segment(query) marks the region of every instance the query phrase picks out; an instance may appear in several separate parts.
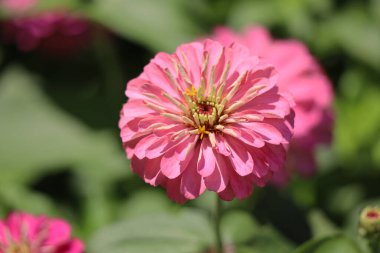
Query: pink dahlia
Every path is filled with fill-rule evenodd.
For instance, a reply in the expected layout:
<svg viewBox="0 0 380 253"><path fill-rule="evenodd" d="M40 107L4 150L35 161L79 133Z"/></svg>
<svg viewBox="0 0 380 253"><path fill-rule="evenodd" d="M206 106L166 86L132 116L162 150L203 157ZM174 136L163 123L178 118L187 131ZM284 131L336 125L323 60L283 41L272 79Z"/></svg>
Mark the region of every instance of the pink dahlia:
<svg viewBox="0 0 380 253"><path fill-rule="evenodd" d="M48 218L44 216L34 216L24 213L13 213L5 220L0 222L0 252L3 253L84 253L83 244L79 240L71 238L70 226L64 220Z"/></svg>
<svg viewBox="0 0 380 253"><path fill-rule="evenodd" d="M214 33L213 38L226 46L236 42L246 46L250 49L251 53L265 59L268 63L273 64L279 73L279 79L278 84L281 90L285 90L292 94L296 104L295 109L295 117L294 136L290 146L290 154L287 163L287 170L281 170L274 174L274 183L283 184L287 182L290 172L296 170L301 176L311 176L315 171L316 167L314 153L317 146L322 143L327 144L331 142L332 126L332 111L331 111L333 95L331 83L322 70L315 59L311 55L305 45L298 41L292 40L273 40L266 28L254 27L248 29L241 35L235 33L229 29L224 27L218 27Z"/></svg>
<svg viewBox="0 0 380 253"><path fill-rule="evenodd" d="M159 53L144 69L143 74L127 83L126 95L129 99L122 109L119 123L122 141L133 170L148 183L154 186L161 185L166 189L170 198L180 203L196 198L207 189L218 193L222 199L244 198L250 195L254 185L263 186L271 177L273 173L281 169L285 160L286 152L285 148L292 136L292 111L289 100L280 93L277 86L277 74L272 66L264 64L256 56L251 56L248 49L240 45L222 46L219 42L208 40L204 42L195 42L179 46L174 54Z"/></svg>
<svg viewBox="0 0 380 253"><path fill-rule="evenodd" d="M88 42L90 35L90 28L88 22L82 18L73 15L64 11L55 11L29 16L25 16L19 15L11 19L3 21L1 24L1 32L2 40L9 43L16 43L20 50L25 51L39 50L48 54L59 55L65 55L74 53L85 46ZM10 11L15 11L14 9L18 6L17 12L31 7L36 1L7 0L2 5Z"/></svg>

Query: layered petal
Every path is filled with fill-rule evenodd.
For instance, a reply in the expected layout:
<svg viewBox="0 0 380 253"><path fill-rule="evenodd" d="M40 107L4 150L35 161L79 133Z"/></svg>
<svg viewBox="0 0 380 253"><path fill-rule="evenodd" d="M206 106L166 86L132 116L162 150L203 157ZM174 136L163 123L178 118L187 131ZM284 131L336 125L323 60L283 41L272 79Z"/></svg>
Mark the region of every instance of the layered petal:
<svg viewBox="0 0 380 253"><path fill-rule="evenodd" d="M217 192L222 199L245 198L251 194L255 185L264 186L272 176L273 172L279 170L284 161L286 150L284 146L288 144L293 132L293 116L292 103L288 97L281 94L276 83L278 79L276 70L268 64L261 62L259 58L251 55L248 48L238 44L224 46L218 42L210 40L180 45L173 54L159 53L144 69L143 73L128 83L126 93L130 100L123 106L119 123L121 140L131 162L132 170L148 183L154 186L160 185L165 188L169 197L180 204L187 200L196 198L206 190Z"/></svg>
<svg viewBox="0 0 380 253"><path fill-rule="evenodd" d="M309 171L308 175L311 175L316 169L313 153L318 145L331 142L332 122L332 105L333 95L331 83L317 62L309 52L306 46L301 42L294 40L276 40L272 39L270 33L264 27L250 27L240 34L238 34L226 27L217 27L211 37L226 46L235 43L239 43L249 48L251 54L259 57L275 67L279 75L278 86L285 97L285 92L290 94L293 98L296 104L295 109L295 118L294 137L290 145L290 154L291 158L287 163L287 169L281 171L282 175L275 176L282 179L284 183L289 176L284 176L284 172L288 174L295 170L302 175L306 175L303 171ZM271 90L265 94L239 108L240 112L252 109L265 113L267 117L274 116L271 118L283 117L289 113L286 99L274 99L274 92ZM303 145L303 148L298 148L304 141L304 139L313 139L313 141L308 141L309 146ZM239 100L243 100L244 94L241 90ZM277 125L277 129L282 128L286 133L286 127ZM323 120L330 117L330 121ZM263 136L269 137L262 132ZM330 135L330 139L325 137ZM289 142L289 133L287 139ZM273 120L270 124L274 124ZM268 103L271 98L272 101Z"/></svg>

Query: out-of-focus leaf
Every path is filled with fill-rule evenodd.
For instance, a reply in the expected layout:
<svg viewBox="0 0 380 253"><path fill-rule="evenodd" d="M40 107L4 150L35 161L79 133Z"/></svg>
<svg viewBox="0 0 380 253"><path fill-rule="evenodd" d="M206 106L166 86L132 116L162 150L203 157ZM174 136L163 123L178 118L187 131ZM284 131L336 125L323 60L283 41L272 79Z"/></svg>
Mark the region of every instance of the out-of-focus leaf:
<svg viewBox="0 0 380 253"><path fill-rule="evenodd" d="M321 45L332 48L338 45L341 47L353 57L365 63L370 65L378 70L380 69L380 30L378 24L373 21L369 16L367 11L361 6L355 6L343 10L342 12L335 15L324 23L319 26L319 30L320 34L318 36L322 41ZM327 40L324 43L323 40Z"/></svg>
<svg viewBox="0 0 380 253"><path fill-rule="evenodd" d="M53 213L57 208L46 197L23 188L47 173L65 168L71 168L76 175L78 195L83 198L81 207L85 215L79 231L87 233L108 223L112 220L112 203L108 194L112 182L125 178L130 173L127 160L114 135L109 132L92 130L56 107L43 93L40 89L38 79L18 68L10 68L0 80L0 116L2 120L0 127L0 167L1 171L0 184L0 193L8 207L42 213ZM7 188L7 184L13 186Z"/></svg>
<svg viewBox="0 0 380 253"><path fill-rule="evenodd" d="M310 41L314 36L315 19L311 18L315 15L322 16L330 12L331 8L331 4L326 0L317 1L315 0L295 0L285 1L279 0L257 1L246 0L244 1L235 1L228 17L228 23L232 26L239 29L254 24L259 24L269 26L282 26L292 35Z"/></svg>
<svg viewBox="0 0 380 253"><path fill-rule="evenodd" d="M379 170L380 168L380 138L375 144L375 146L373 150L373 158L375 162L378 166Z"/></svg>
<svg viewBox="0 0 380 253"><path fill-rule="evenodd" d="M35 6L34 9L37 11L45 11L62 9L69 10L79 6L81 1L82 0L39 0Z"/></svg>
<svg viewBox="0 0 380 253"><path fill-rule="evenodd" d="M201 33L195 22L187 12L184 7L184 1L174 0L137 0L99 0L92 3L87 10L89 17L102 24L120 35L132 40L140 43L154 50L172 51L177 46L181 43L193 40Z"/></svg>
<svg viewBox="0 0 380 253"><path fill-rule="evenodd" d="M1 172L0 183L9 182L23 184L30 182L42 173L64 167L71 167L86 180L82 185L88 187L93 181L100 187L99 183L109 182L129 174L127 161L116 140L111 133L93 131L60 110L41 92L36 78L31 77L28 73L17 68L10 68L2 77L0 81L0 117L3 121L0 125L0 164Z"/></svg>
<svg viewBox="0 0 380 253"><path fill-rule="evenodd" d="M16 210L21 210L25 212L29 212L39 214L53 215L57 215L58 211L50 199L42 195L28 190L24 187L10 183L4 183L0 185L0 198L1 202L7 205L12 207Z"/></svg>
<svg viewBox="0 0 380 253"><path fill-rule="evenodd" d="M273 227L265 225L266 226L260 226L256 231L249 242L243 245L239 245L239 248L244 249L251 249L251 252L270 253L277 253L275 252L288 253L293 251L294 245L275 230Z"/></svg>
<svg viewBox="0 0 380 253"><path fill-rule="evenodd" d="M373 16L377 22L378 25L380 25L380 1L378 0L371 0L370 3L370 4L369 8L372 13Z"/></svg>
<svg viewBox="0 0 380 253"><path fill-rule="evenodd" d="M230 211L225 214L222 221L223 238L227 247L231 247L237 250L237 252L247 252L274 253L278 252L285 253L291 252L294 247L292 243L286 239L271 226L258 224L251 216L244 212L240 211Z"/></svg>
<svg viewBox="0 0 380 253"><path fill-rule="evenodd" d="M380 90L373 86L371 84L369 80L361 78L354 78L351 83L348 78L342 79L341 86L349 86L344 89L349 89L352 85L354 89L359 89L355 93L347 98L337 98L337 107L336 114L337 118L335 130L335 140L334 145L338 155L341 156L341 162L346 165L351 166L365 166L373 164L371 160L373 153L368 151L374 149L374 144L373 140L378 140L380 136L379 134L380 120L380 109L379 104ZM361 84L362 87L358 87L354 84L361 80L365 80L365 84ZM357 158L362 157L361 160Z"/></svg>
<svg viewBox="0 0 380 253"><path fill-rule="evenodd" d="M314 239L315 238L321 238L335 234L339 231L338 230L335 225L330 221L322 211L318 210L314 210L310 212L309 217L310 224L312 229Z"/></svg>
<svg viewBox="0 0 380 253"><path fill-rule="evenodd" d="M259 229L258 226L249 214L239 211L234 211L232 212L227 212L223 217L222 224L222 228L224 240L227 244L234 244L234 245L243 243L248 241L254 237L255 233Z"/></svg>
<svg viewBox="0 0 380 253"><path fill-rule="evenodd" d="M343 215L344 215L351 211L357 204L361 202L365 194L364 190L362 186L357 184L350 184L339 188L331 193L328 199L329 210L330 210L336 214Z"/></svg>
<svg viewBox="0 0 380 253"><path fill-rule="evenodd" d="M294 253L361 253L356 244L349 238L345 236L341 235L335 235L327 238L311 240L304 244L294 251Z"/></svg>
<svg viewBox="0 0 380 253"><path fill-rule="evenodd" d="M124 252L133 253L150 253L154 252L159 253L182 253L201 252L213 243L213 237L210 225L206 217L202 213L193 210L189 211L184 211L177 214L170 215L162 213L159 213L136 217L115 224L105 228L96 233L90 241L88 249L90 253L120 253Z"/></svg>
<svg viewBox="0 0 380 253"><path fill-rule="evenodd" d="M271 25L277 22L280 16L277 8L274 1L249 1L236 1L231 9L228 19L228 24L236 29L240 29L247 26L251 24Z"/></svg>
<svg viewBox="0 0 380 253"><path fill-rule="evenodd" d="M144 216L157 213L163 213L167 212L171 209L173 209L173 205L171 201L165 195L165 194L157 189L151 189L153 190L141 191L137 192L126 201L119 206L118 210L119 216L126 219L128 218L140 216Z"/></svg>

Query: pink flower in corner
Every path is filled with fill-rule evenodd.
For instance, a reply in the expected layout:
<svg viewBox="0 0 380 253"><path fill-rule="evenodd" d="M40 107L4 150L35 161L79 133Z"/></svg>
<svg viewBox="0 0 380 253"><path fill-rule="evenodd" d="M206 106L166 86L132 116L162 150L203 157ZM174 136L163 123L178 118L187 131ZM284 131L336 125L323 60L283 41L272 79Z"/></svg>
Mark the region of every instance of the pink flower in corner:
<svg viewBox="0 0 380 253"><path fill-rule="evenodd" d="M314 152L317 146L322 143L330 143L332 132L332 111L331 111L333 95L331 84L329 80L323 72L317 62L310 54L305 45L298 41L292 40L273 40L268 32L265 28L257 27L253 27L248 29L241 35L235 33L229 29L224 27L220 27L216 29L212 38L220 42L224 45L229 45L235 42L240 43L248 47L252 54L263 58L269 63L274 65L279 73L279 86L281 90L285 90L291 93L296 103L295 112L295 119L294 136L290 146L290 152L287 164L287 170L282 170L275 174L274 178L274 182L281 185L285 184L288 180L289 172L296 170L301 176L309 176L313 174L316 168L314 156Z"/></svg>
<svg viewBox="0 0 380 253"><path fill-rule="evenodd" d="M49 218L42 216L35 216L24 213L12 213L6 220L0 221L0 252L3 253L83 253L84 251L82 242L77 239L72 239L70 226L64 221L59 219Z"/></svg>
<svg viewBox="0 0 380 253"><path fill-rule="evenodd" d="M1 35L3 41L9 43L15 43L21 51L29 52L35 50L41 51L49 55L62 56L73 54L87 45L90 38L90 26L88 22L82 18L65 11L53 11L41 13L34 15L26 15L24 12L32 8L39 1L35 0L0 0L0 5L8 11L17 15L11 19L5 20L0 23Z"/></svg>
<svg viewBox="0 0 380 253"><path fill-rule="evenodd" d="M143 74L127 83L126 95L129 99L122 109L119 123L122 141L133 170L148 183L154 186L161 185L166 189L170 198L180 203L196 198L207 189L218 193L222 199L245 198L252 193L253 185L264 186L275 172L282 169L286 154L285 148L292 136L292 127L293 113L289 100L278 91L277 83L277 75L273 67L262 63L257 57L251 56L248 49L239 45L224 47L218 42L208 40L204 42L195 42L179 46L174 54L159 53L144 69Z"/></svg>

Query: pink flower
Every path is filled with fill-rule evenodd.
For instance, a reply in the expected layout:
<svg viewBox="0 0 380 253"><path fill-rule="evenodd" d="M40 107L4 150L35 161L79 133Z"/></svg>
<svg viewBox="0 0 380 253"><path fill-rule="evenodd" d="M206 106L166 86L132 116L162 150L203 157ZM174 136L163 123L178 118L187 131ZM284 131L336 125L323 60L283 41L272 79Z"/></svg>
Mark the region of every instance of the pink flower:
<svg viewBox="0 0 380 253"><path fill-rule="evenodd" d="M2 40L9 43L16 43L20 50L25 51L39 50L51 55L69 55L75 53L80 49L87 45L90 35L90 28L88 22L82 18L74 16L64 11L54 11L31 16L25 16L19 15L13 19L7 20L1 23L1 32ZM36 4L36 1L7 0L2 5L10 11L24 11Z"/></svg>
<svg viewBox="0 0 380 253"><path fill-rule="evenodd" d="M0 252L3 253L77 253L83 253L84 251L82 242L76 239L72 239L71 236L70 226L65 221L58 219L48 218L44 216L34 216L24 213L13 213L5 220L0 222Z"/></svg>
<svg viewBox="0 0 380 253"><path fill-rule="evenodd" d="M248 47L252 54L264 58L269 63L274 65L279 73L279 86L281 90L285 90L291 93L296 103L295 112L295 120L294 137L290 146L290 156L287 162L287 170L282 170L275 174L274 181L279 184L285 184L288 180L289 172L296 170L301 176L310 176L315 172L316 166L314 156L314 152L317 146L322 143L326 144L331 142L332 129L332 115L331 106L333 97L333 93L330 81L323 72L317 62L310 54L305 45L298 41L292 40L273 40L268 32L265 28L257 27L253 27L246 30L242 35L236 34L228 28L222 27L218 27L215 31L212 37L226 46L236 42L240 43Z"/></svg>
<svg viewBox="0 0 380 253"><path fill-rule="evenodd" d="M245 198L252 193L253 185L264 186L271 177L273 172L281 170L287 153L284 147L289 141L292 135L292 112L289 100L278 91L277 83L277 75L273 67L262 63L256 56L251 56L248 49L239 45L224 47L218 42L208 40L202 43L196 42L179 46L174 54L159 53L144 69L142 74L128 83L126 93L129 99L122 109L119 123L122 141L133 170L148 183L154 186L161 185L166 189L170 198L180 203L196 198L207 189L218 193L222 199Z"/></svg>

